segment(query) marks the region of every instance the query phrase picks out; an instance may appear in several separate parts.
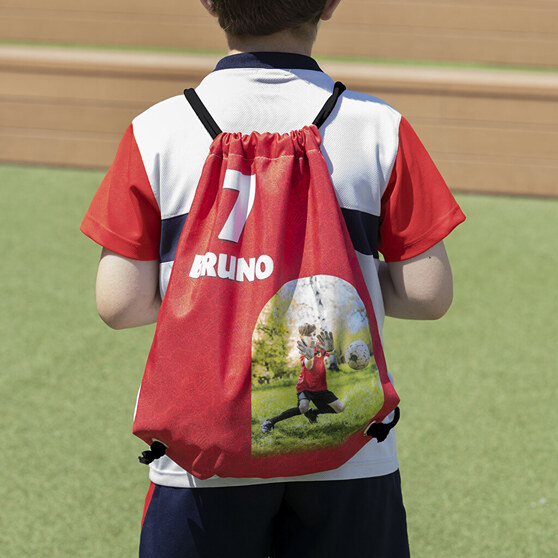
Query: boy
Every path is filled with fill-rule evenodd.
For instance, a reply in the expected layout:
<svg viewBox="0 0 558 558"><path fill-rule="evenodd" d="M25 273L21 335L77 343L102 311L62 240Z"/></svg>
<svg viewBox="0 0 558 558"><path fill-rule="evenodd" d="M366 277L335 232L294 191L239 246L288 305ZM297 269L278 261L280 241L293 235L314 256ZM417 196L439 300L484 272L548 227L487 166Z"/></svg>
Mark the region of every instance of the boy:
<svg viewBox="0 0 558 558"><path fill-rule="evenodd" d="M273 429L276 423L301 414L305 415L311 423L316 423L318 414L331 413L341 413L345 408L344 403L337 398L334 393L328 390L324 358L334 353L332 332L324 331L316 337L316 328L314 324L306 323L299 327L299 333L301 338L297 343L301 357L301 372L296 385L298 402L298 406L287 410L280 414L264 421L261 427L262 434L268 433ZM316 405L315 409L309 409L310 401Z"/></svg>
<svg viewBox="0 0 558 558"><path fill-rule="evenodd" d="M152 462L140 547L140 557L236 558L363 557L404 558L409 552L393 430L384 442L369 441L359 453L336 470L294 478L254 479L213 478L200 482L165 456ZM384 313L398 318L437 319L446 312L452 301L452 274L442 240L465 218L411 127L399 113L376 98L347 90L322 128L322 150L372 299L380 331ZM103 246L96 284L97 307L102 318L116 330L155 322L171 270L178 237L187 214L212 140L181 94L153 107L135 119L123 138L114 161L82 224L82 231ZM308 124L331 93L334 83L310 56L320 20L330 20L340 0L201 0L211 15L216 16L227 35L229 54L195 89L222 130L240 132L288 132ZM378 251L382 253L386 262L379 262Z"/></svg>

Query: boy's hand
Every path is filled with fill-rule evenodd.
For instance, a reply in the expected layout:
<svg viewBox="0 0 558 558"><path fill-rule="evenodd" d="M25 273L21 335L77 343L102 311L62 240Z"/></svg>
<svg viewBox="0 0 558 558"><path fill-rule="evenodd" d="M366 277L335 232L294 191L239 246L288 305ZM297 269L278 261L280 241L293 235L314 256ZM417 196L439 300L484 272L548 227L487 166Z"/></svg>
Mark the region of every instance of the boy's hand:
<svg viewBox="0 0 558 558"><path fill-rule="evenodd" d="M319 345L323 348L324 351L330 353L334 352L333 336L332 332L329 332L324 330L317 336Z"/></svg>
<svg viewBox="0 0 558 558"><path fill-rule="evenodd" d="M315 354L314 347L312 347L306 344L304 340L298 340L297 343L298 348L301 355L303 356L308 360L309 360L313 359Z"/></svg>

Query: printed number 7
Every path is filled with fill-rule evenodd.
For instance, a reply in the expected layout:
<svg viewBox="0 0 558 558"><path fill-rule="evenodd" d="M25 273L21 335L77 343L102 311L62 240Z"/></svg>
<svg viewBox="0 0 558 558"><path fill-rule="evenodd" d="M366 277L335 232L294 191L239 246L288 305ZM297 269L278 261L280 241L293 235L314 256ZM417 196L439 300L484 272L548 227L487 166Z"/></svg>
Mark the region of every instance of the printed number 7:
<svg viewBox="0 0 558 558"><path fill-rule="evenodd" d="M231 189L240 192L225 224L217 238L230 241L237 243L243 231L245 224L253 206L255 196L256 182L256 175L245 175L238 171L228 169L226 172L223 185L223 189Z"/></svg>

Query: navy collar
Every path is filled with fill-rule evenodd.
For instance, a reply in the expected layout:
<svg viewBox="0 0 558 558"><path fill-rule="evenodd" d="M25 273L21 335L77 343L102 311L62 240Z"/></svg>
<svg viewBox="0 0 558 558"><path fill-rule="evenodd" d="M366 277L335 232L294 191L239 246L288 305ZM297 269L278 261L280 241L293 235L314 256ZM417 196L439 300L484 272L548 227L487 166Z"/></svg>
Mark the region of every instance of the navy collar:
<svg viewBox="0 0 558 558"><path fill-rule="evenodd" d="M271 69L275 68L282 69L300 69L307 70L322 71L316 61L312 58L308 56L293 53L271 52L248 52L228 56L220 60L214 70L246 68L262 68Z"/></svg>

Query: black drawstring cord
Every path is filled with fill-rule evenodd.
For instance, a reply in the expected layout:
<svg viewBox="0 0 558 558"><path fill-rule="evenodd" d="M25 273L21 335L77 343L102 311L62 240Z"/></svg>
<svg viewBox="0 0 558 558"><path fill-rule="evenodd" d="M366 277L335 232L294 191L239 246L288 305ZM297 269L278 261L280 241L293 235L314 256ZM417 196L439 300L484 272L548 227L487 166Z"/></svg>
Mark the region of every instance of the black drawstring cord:
<svg viewBox="0 0 558 558"><path fill-rule="evenodd" d="M376 438L378 443L384 441L388 435L391 429L393 429L399 420L400 416L400 412L399 407L396 407L394 411L394 416L393 420L389 423L373 423L365 430L365 434L373 438Z"/></svg>
<svg viewBox="0 0 558 558"><path fill-rule="evenodd" d="M139 462L143 464L148 465L157 459L165 455L167 447L163 443L158 441L154 441L151 445L149 450L144 451L141 456L138 457Z"/></svg>
<svg viewBox="0 0 558 558"><path fill-rule="evenodd" d="M390 431L395 427L399 420L400 416L400 410L397 406L394 411L394 419L389 423L373 423L365 430L365 434L372 438L376 438L379 443L384 441L387 437ZM139 462L143 464L148 465L156 459L160 458L166 454L167 446L159 441L155 440L151 445L149 450L144 451L141 456L138 457Z"/></svg>

